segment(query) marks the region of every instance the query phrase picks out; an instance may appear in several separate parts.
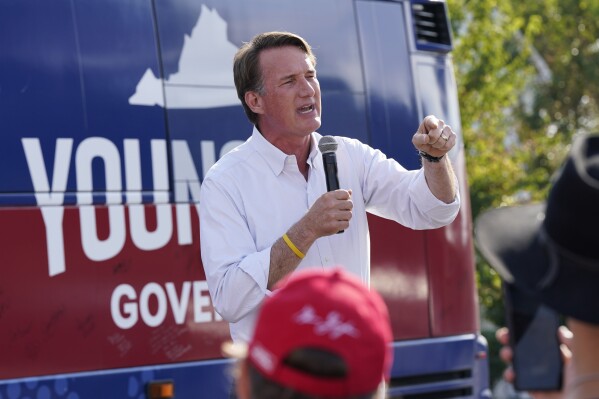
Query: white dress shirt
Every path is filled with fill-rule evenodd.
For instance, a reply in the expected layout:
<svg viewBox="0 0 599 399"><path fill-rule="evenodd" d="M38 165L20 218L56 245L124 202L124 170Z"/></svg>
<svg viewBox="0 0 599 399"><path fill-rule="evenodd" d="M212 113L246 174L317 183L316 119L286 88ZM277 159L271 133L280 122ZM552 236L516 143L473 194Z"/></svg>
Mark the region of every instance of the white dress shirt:
<svg viewBox="0 0 599 399"><path fill-rule="evenodd" d="M201 256L212 300L217 312L230 323L230 330L233 341L250 341L259 304L270 292L267 288L271 247L284 233L304 215L316 200L327 191L322 156L317 147L321 134L313 133L310 153L307 162L310 167L307 181L299 170L294 155L287 155L271 144L254 128L252 136L244 143L221 158L208 172L201 186L200 205L200 228ZM426 229L437 228L451 223L459 211L460 199L458 194L452 204L446 204L434 197L426 183L423 170L408 171L394 160L355 139L336 137L338 148L336 154L340 189L352 189L353 215L348 228L343 233L319 238L310 248L298 266L298 270L309 267L327 268L341 266L360 277L364 283L369 284L370 274L370 245L366 211L393 220L413 229Z"/></svg>

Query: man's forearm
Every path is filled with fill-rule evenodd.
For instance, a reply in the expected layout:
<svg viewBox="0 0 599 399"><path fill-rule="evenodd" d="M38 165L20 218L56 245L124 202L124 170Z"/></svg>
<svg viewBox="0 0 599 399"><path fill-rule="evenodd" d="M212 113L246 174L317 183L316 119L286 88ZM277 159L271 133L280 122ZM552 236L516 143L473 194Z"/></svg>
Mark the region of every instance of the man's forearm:
<svg viewBox="0 0 599 399"><path fill-rule="evenodd" d="M456 178L451 163L447 155L438 163L423 160L424 172L427 184L432 194L441 201L450 204L456 199L457 189L455 182Z"/></svg>
<svg viewBox="0 0 599 399"><path fill-rule="evenodd" d="M268 289L272 289L276 283L288 274L295 270L309 249L316 239L313 235L308 233L302 226L302 220L291 227L287 232L288 243L281 237L272 245L271 252L268 283Z"/></svg>

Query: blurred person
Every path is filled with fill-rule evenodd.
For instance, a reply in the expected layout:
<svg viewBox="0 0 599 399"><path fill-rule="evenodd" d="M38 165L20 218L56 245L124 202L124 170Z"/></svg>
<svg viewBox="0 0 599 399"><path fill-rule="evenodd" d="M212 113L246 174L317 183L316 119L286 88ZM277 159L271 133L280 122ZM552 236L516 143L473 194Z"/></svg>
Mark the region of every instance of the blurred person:
<svg viewBox="0 0 599 399"><path fill-rule="evenodd" d="M387 309L381 297L374 291L370 291L360 280L341 269L309 269L296 273L281 281L272 295L264 301L259 313L255 331L249 345L237 342L224 345L223 350L227 356L239 358L236 379L236 391L238 399L382 399L384 395L384 380L388 378L392 359L392 336Z"/></svg>
<svg viewBox="0 0 599 399"><path fill-rule="evenodd" d="M309 44L301 37L289 32L267 32L256 36L240 48L234 59L234 78L237 91L249 120L254 125L251 137L244 143L222 157L208 172L201 185L200 204L201 255L212 300L217 311L229 323L232 340L248 341L259 306L281 278L296 270L310 267L329 268L340 264L368 285L370 278L370 249L367 212L391 219L413 229L430 229L444 226L454 221L460 206L457 180L447 154L456 144L456 135L450 126L433 116L425 117L411 141L422 157L422 169L409 171L379 151L354 139L336 136L340 189L328 192L322 158L318 145L321 135L316 131L321 125L321 93L316 71L316 58Z"/></svg>
<svg viewBox="0 0 599 399"><path fill-rule="evenodd" d="M553 183L546 203L496 209L483 213L475 222L476 242L483 255L504 280L538 299L544 304L567 317L568 328L560 328L559 333L562 344L562 353L566 364L562 392L534 392L534 397L538 399L560 398L577 399L599 398L599 230L599 135L585 135L575 139L568 157ZM511 360L512 352L507 343L508 330L500 329L497 333L498 338L504 346L501 355L506 362ZM508 369L505 374L512 381L514 377L512 370Z"/></svg>

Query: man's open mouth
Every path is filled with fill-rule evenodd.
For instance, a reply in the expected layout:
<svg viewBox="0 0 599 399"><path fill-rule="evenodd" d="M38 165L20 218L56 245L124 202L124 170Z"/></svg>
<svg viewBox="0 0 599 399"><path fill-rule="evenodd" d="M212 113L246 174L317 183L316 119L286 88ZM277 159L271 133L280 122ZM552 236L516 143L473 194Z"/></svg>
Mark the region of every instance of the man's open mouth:
<svg viewBox="0 0 599 399"><path fill-rule="evenodd" d="M309 105L299 108L299 112L302 113L308 113L314 110L314 105Z"/></svg>

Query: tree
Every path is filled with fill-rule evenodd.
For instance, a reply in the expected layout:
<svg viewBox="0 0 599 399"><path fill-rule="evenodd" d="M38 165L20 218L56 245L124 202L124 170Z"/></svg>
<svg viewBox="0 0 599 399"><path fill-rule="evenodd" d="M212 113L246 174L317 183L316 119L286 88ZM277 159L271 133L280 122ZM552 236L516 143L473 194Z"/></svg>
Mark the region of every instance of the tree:
<svg viewBox="0 0 599 399"><path fill-rule="evenodd" d="M524 18L525 24L537 26L531 40L551 72L551 79L537 83L530 108L522 108L519 118L529 134L528 139L539 136L547 136L552 141L569 144L574 134L595 132L599 125L599 84L599 71L597 67L599 59L599 5L596 1L582 0L542 0L544 1L516 3L516 12Z"/></svg>

